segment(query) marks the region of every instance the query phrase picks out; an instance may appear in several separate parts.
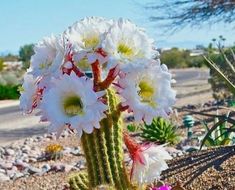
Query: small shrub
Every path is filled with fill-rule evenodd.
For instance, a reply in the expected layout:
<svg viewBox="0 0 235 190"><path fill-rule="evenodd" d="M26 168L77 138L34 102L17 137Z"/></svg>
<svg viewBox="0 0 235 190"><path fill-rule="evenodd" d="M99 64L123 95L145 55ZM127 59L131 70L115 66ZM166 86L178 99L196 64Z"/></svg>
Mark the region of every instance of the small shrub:
<svg viewBox="0 0 235 190"><path fill-rule="evenodd" d="M19 94L18 89L19 85L10 86L6 85L1 85L0 83L0 100L11 99L18 99L20 95L20 92Z"/></svg>
<svg viewBox="0 0 235 190"><path fill-rule="evenodd" d="M141 129L142 130L141 137L149 141L156 142L158 142L162 144L166 143L175 144L179 141L180 137L178 133L176 132L177 128L170 122L162 118L158 117L153 120L153 121L150 125L144 124Z"/></svg>

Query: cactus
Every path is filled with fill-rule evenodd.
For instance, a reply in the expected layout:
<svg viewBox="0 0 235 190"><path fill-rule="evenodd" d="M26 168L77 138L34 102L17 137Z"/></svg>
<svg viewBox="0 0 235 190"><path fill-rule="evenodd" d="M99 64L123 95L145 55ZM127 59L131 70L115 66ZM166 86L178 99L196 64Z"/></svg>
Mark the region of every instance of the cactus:
<svg viewBox="0 0 235 190"><path fill-rule="evenodd" d="M62 153L63 148L64 147L58 144L52 144L48 145L45 149L45 158L49 160L55 160L59 159L63 157L63 151Z"/></svg>
<svg viewBox="0 0 235 190"><path fill-rule="evenodd" d="M118 100L115 93L112 89L108 89L106 97L109 108L107 115L100 123L101 129L95 129L92 134L83 134L81 140L86 159L88 163L87 168L89 183L89 188L95 188L100 185L107 184L111 186L115 186L119 190L123 190L132 189L128 176L125 169L123 160L122 137L122 123L120 119L121 112L118 109Z"/></svg>
<svg viewBox="0 0 235 190"><path fill-rule="evenodd" d="M88 187L88 180L87 173L81 172L74 174L69 177L69 181L70 187L71 190L86 190L90 189Z"/></svg>

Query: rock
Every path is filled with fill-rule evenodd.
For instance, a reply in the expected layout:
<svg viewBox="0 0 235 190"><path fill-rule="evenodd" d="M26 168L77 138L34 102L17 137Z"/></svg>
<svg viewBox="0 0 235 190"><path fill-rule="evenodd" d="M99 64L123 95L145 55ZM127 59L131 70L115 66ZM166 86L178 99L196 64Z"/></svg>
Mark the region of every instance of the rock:
<svg viewBox="0 0 235 190"><path fill-rule="evenodd" d="M42 153L38 150L31 150L29 154L30 157L35 157L36 158L37 157Z"/></svg>
<svg viewBox="0 0 235 190"><path fill-rule="evenodd" d="M0 173L3 174L7 173L6 172L4 169L0 169Z"/></svg>
<svg viewBox="0 0 235 190"><path fill-rule="evenodd" d="M6 154L5 153L5 149L2 147L0 147L0 155Z"/></svg>
<svg viewBox="0 0 235 190"><path fill-rule="evenodd" d="M0 182L6 181L10 180L10 177L4 174L0 173Z"/></svg>
<svg viewBox="0 0 235 190"><path fill-rule="evenodd" d="M69 147L65 147L63 151L63 154L67 154L71 153L72 149Z"/></svg>
<svg viewBox="0 0 235 190"><path fill-rule="evenodd" d="M80 169L84 169L85 167L85 161L84 160L80 160L76 163L75 167L76 167Z"/></svg>
<svg viewBox="0 0 235 190"><path fill-rule="evenodd" d="M1 168L6 170L7 169L12 169L13 165L11 162L2 162L4 163L0 163L0 166Z"/></svg>
<svg viewBox="0 0 235 190"><path fill-rule="evenodd" d="M41 173L41 169L31 166L30 165L27 169L28 173L31 174L40 174Z"/></svg>
<svg viewBox="0 0 235 190"><path fill-rule="evenodd" d="M52 168L51 166L52 170L53 170L57 172L61 171L62 173L65 169L65 166L62 164L54 164L53 166L52 164Z"/></svg>
<svg viewBox="0 0 235 190"><path fill-rule="evenodd" d="M5 154L9 156L11 156L15 154L15 151L13 149L9 148L8 148L5 150Z"/></svg>
<svg viewBox="0 0 235 190"><path fill-rule="evenodd" d="M25 162L19 159L17 160L16 160L14 164L17 168L20 172L21 171L28 167L30 167L28 166L30 165Z"/></svg>
<svg viewBox="0 0 235 190"><path fill-rule="evenodd" d="M37 162L37 158L33 157L29 157L29 161L27 161L31 163L32 162Z"/></svg>
<svg viewBox="0 0 235 190"><path fill-rule="evenodd" d="M8 170L6 170L6 172L7 176L8 176L12 179L17 172L18 172L17 167L13 166L12 169Z"/></svg>
<svg viewBox="0 0 235 190"><path fill-rule="evenodd" d="M29 162L29 158L27 157L22 160L27 163Z"/></svg>
<svg viewBox="0 0 235 190"><path fill-rule="evenodd" d="M35 140L32 138L27 138L26 140L25 138L24 145L26 145L30 144Z"/></svg>
<svg viewBox="0 0 235 190"><path fill-rule="evenodd" d="M42 171L45 173L50 171L51 170L51 166L48 164L46 164L42 166Z"/></svg>
<svg viewBox="0 0 235 190"><path fill-rule="evenodd" d="M19 172L15 173L15 174L12 179L15 180L17 179L25 176L25 174L20 172Z"/></svg>
<svg viewBox="0 0 235 190"><path fill-rule="evenodd" d="M31 149L28 145L24 145L21 149L23 153L27 153L28 154Z"/></svg>
<svg viewBox="0 0 235 190"><path fill-rule="evenodd" d="M41 136L37 136L36 139L38 139L38 143L39 142L44 138Z"/></svg>
<svg viewBox="0 0 235 190"><path fill-rule="evenodd" d="M70 153L76 156L80 156L81 154L81 152L79 147L72 149Z"/></svg>

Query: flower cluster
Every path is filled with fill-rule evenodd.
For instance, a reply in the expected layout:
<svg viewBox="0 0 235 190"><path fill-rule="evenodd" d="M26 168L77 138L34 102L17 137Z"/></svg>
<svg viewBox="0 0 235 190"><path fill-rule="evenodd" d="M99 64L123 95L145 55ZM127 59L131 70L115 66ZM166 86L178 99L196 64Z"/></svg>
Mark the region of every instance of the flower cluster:
<svg viewBox="0 0 235 190"><path fill-rule="evenodd" d="M31 113L34 109L38 109L37 115L40 115L42 121L46 121L50 123L49 129L54 132L59 136L65 128L74 129L80 138L84 133L91 134L96 129L100 129L100 121L108 116L109 108L107 104L107 89L112 89L120 99L117 112L126 111L133 114L135 121L150 124L155 116L167 116L171 111L171 107L175 100L175 93L171 87L171 75L166 66L160 63L158 52L154 49L153 40L148 37L142 28L139 28L128 20L123 19L115 20L105 20L104 18L90 17L75 23L66 30L60 35L45 38L35 46L30 67L25 75L20 98L20 107L27 113ZM136 179L141 183L154 180L167 166L164 160L171 158L162 147L148 147L136 145L130 152L133 162L132 177Z"/></svg>
<svg viewBox="0 0 235 190"><path fill-rule="evenodd" d="M60 132L66 127L75 128L81 138L82 132L91 133L95 127L100 128L99 121L106 116L104 112L108 109L103 98L106 89L113 85L117 93L121 98L121 106L134 114L135 120L150 123L155 115L166 116L170 111L170 106L174 103L175 97L175 93L171 88L171 75L168 71L166 65L161 65L153 46L153 40L149 39L143 29L139 28L128 20L121 19L117 20L106 20L102 18L90 17L77 22L70 27L62 34L58 36L53 36L45 38L34 47L35 54L31 57L31 65L27 73L24 78L23 90L20 97L21 103L21 108L26 112L30 112L36 108L40 109L41 120L50 122L52 131ZM86 77L86 71L92 71L93 78Z"/></svg>

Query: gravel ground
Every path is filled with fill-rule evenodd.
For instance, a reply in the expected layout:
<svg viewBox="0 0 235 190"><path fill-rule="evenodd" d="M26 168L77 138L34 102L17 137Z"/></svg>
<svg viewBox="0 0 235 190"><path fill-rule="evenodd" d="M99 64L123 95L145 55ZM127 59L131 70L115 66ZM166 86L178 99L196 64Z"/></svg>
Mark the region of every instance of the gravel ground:
<svg viewBox="0 0 235 190"><path fill-rule="evenodd" d="M174 185L179 181L184 186L185 190L231 190L235 189L235 146L230 146L226 147L219 147L206 150L200 151L174 158L173 160L169 161L169 169L163 173L162 178L166 183ZM0 189L3 190L63 190L67 183L69 175L76 173L77 171L72 170L67 172L54 172L56 171L49 172L41 176L36 174L20 178L14 181L10 181L0 182ZM37 145L43 150L48 144L57 143L67 147L75 147L79 146L79 142L76 136L72 135L66 138L61 138L58 140L52 139L49 141L43 141ZM61 163L65 165L74 162L85 161L81 153L79 156L67 154L61 160L55 161L47 161L31 163L35 167L39 167L45 164Z"/></svg>
<svg viewBox="0 0 235 190"><path fill-rule="evenodd" d="M235 146L229 146L227 147L219 147L197 152L174 159L169 162L169 169L163 173L162 177L164 181L170 184L176 184L177 181L180 181L183 186L188 190L235 190Z"/></svg>

